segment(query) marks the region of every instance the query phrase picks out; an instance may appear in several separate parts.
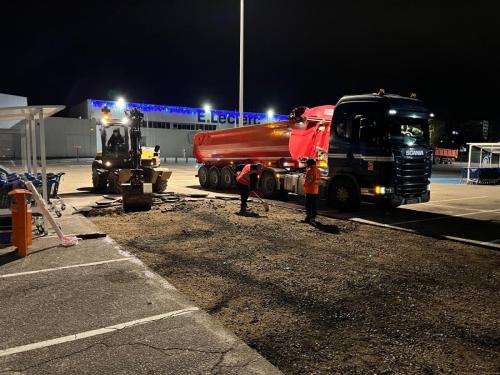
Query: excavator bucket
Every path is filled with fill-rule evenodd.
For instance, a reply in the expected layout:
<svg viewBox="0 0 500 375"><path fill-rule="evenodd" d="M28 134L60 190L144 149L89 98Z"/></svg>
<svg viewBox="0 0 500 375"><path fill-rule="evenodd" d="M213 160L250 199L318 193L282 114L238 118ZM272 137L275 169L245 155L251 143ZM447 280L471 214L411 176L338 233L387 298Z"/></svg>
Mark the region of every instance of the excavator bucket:
<svg viewBox="0 0 500 375"><path fill-rule="evenodd" d="M151 209L153 201L152 184L150 183L134 184L126 183L122 185L123 190L122 197L122 201L124 212L139 211L147 211Z"/></svg>

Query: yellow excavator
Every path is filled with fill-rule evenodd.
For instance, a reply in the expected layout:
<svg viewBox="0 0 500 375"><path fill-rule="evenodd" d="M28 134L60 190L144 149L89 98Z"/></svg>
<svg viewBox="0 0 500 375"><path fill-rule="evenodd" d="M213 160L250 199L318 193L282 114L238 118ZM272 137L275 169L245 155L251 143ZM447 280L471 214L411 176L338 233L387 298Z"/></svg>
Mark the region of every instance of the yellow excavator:
<svg viewBox="0 0 500 375"><path fill-rule="evenodd" d="M137 109L126 110L124 119L114 119L110 117L111 112L108 107L102 107L103 116L98 123L101 137L102 151L98 152L92 166L92 179L94 191L106 191L110 193L122 194L123 206L125 211L138 210L149 210L152 205L152 193L161 193L166 190L168 181L172 173L168 168L160 167L160 146L146 147L141 145L142 138L141 129L144 120L144 114Z"/></svg>

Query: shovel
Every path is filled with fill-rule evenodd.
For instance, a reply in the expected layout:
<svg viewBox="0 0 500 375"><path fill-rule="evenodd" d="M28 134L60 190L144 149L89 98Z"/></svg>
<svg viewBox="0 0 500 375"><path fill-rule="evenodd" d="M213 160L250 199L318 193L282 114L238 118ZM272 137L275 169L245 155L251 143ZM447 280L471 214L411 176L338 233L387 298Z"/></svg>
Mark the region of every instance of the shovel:
<svg viewBox="0 0 500 375"><path fill-rule="evenodd" d="M253 197L254 195L263 206L265 211L265 212L269 212L269 207L268 203L267 203L254 191L252 191Z"/></svg>

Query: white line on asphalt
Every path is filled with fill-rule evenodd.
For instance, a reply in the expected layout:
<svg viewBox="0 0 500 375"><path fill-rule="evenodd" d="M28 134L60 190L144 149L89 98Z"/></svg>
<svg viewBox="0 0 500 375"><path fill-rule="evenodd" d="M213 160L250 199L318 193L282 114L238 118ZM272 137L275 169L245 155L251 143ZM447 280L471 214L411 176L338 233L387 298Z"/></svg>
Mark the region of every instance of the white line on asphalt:
<svg viewBox="0 0 500 375"><path fill-rule="evenodd" d="M488 198L488 196L477 196L475 197L459 198L451 199L439 200L435 201L431 200L430 202L421 203L424 204L429 204L445 202L454 201L470 200L475 199L479 199Z"/></svg>
<svg viewBox="0 0 500 375"><path fill-rule="evenodd" d="M482 211L481 209L477 209L471 208L461 207L446 205L431 203L427 203L427 207L428 206L445 207L446 208L462 210L477 211ZM415 209L415 211L424 212L426 211L422 211Z"/></svg>
<svg viewBox="0 0 500 375"><path fill-rule="evenodd" d="M488 241L480 241L464 238L452 236L443 235L442 238L455 241L474 245L487 246L491 248L500 249L500 245L496 245L500 243L500 239L496 240ZM354 218L349 220L364 224L373 225L373 226L382 227L390 229L395 230L422 235L426 235L425 233L421 233L415 230L407 228L391 225L359 218Z"/></svg>
<svg viewBox="0 0 500 375"><path fill-rule="evenodd" d="M455 217L459 217L476 215L486 213L500 212L500 209L496 209L494 210L481 210L481 211L462 214L450 215L445 215L437 217L432 218L422 219L407 221L392 223L390 224L393 225L397 225L413 223L419 222L432 221L445 219Z"/></svg>
<svg viewBox="0 0 500 375"><path fill-rule="evenodd" d="M189 308L173 311L163 314L148 317L115 325L89 331L74 334L66 336L34 343L10 348L2 350L0 350L0 357L2 357L33 350L87 338L113 332L138 325L144 324L163 319L187 314L199 310L197 307L191 307Z"/></svg>
<svg viewBox="0 0 500 375"><path fill-rule="evenodd" d="M102 261L89 263L71 265L69 266L63 266L54 268L50 268L38 270L28 271L23 272L15 273L0 275L0 278L5 278L32 274L49 272L67 269L82 267L86 267L104 264L111 263L115 262L130 261L134 260L134 257L128 257L126 258L122 258Z"/></svg>

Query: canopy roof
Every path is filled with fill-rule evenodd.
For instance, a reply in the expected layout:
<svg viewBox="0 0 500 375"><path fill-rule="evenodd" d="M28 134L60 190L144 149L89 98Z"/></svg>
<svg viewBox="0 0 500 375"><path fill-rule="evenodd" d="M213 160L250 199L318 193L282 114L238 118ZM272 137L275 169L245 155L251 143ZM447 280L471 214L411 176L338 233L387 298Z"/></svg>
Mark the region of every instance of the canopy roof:
<svg viewBox="0 0 500 375"><path fill-rule="evenodd" d="M0 123L0 129L10 128L16 124L9 121L17 121L25 120L29 115L32 119L39 120L40 118L40 113L43 113L43 118L50 117L59 112L63 110L66 106L58 105L40 105L36 106L28 106L12 107L0 108L0 121L8 121L10 122Z"/></svg>
<svg viewBox="0 0 500 375"><path fill-rule="evenodd" d="M500 154L500 142L496 143L468 143L468 145L472 147L481 149L486 151L492 154Z"/></svg>

